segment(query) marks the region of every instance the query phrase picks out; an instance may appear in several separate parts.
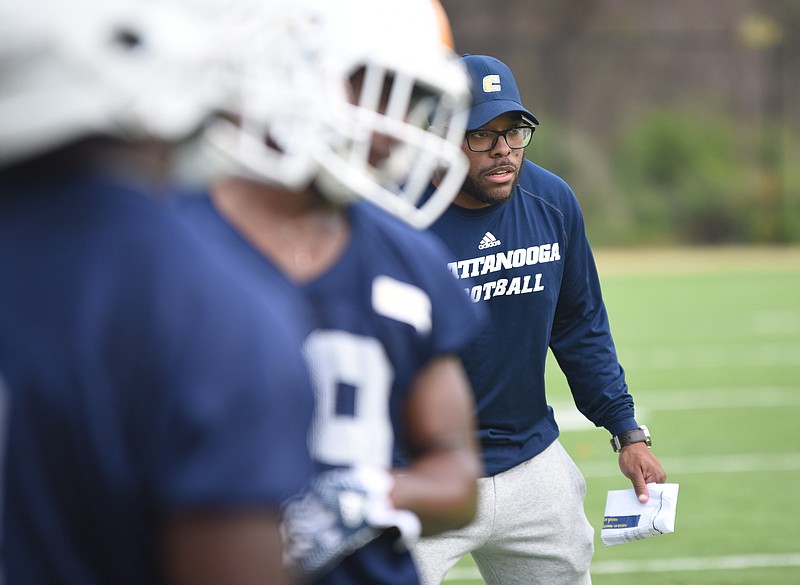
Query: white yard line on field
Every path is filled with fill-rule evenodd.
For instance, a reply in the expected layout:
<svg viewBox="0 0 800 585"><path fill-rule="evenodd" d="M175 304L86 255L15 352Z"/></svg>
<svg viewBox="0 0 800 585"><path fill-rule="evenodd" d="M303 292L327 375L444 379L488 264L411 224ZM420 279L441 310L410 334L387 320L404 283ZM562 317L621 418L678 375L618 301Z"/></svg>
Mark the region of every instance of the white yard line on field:
<svg viewBox="0 0 800 585"><path fill-rule="evenodd" d="M685 457L667 457L659 458L664 467L669 470L671 475L679 475L703 473L731 473L781 471L795 471L800 470L800 452L789 452L780 454L743 454ZM620 473L615 462L598 463L576 461L584 477L591 478L618 477Z"/></svg>
<svg viewBox="0 0 800 585"><path fill-rule="evenodd" d="M604 561L592 563L592 574L653 573L710 570L734 570L752 568L800 567L800 553L790 553L786 554L762 554L710 557L693 557L665 559L618 561ZM483 582L476 567L456 567L450 571L444 581L473 581L479 583Z"/></svg>
<svg viewBox="0 0 800 585"><path fill-rule="evenodd" d="M710 557L694 557L654 560L616 561L605 561L595 563L592 568L592 572L598 574L608 574L650 572L694 571L705 570L724 570L754 568L781 567L795 567L800 566L800 553L789 553L787 554L764 554Z"/></svg>
<svg viewBox="0 0 800 585"><path fill-rule="evenodd" d="M667 390L659 390L656 396L643 396L638 400L645 409L652 411L709 409L764 408L800 406L800 387L786 387L764 386L762 387L725 388L714 388Z"/></svg>
<svg viewBox="0 0 800 585"><path fill-rule="evenodd" d="M650 413L661 411L715 409L793 408L800 407L800 387L751 387L745 388L725 389L721 388L666 390L650 392L637 403L637 417L645 421ZM661 462L673 474L761 472L766 471L795 471L800 469L800 452L767 453L682 457L660 457ZM562 433L594 431L598 429L576 410L574 404L562 402L552 404ZM616 477L619 473L616 465L605 462L578 462L584 477Z"/></svg>
<svg viewBox="0 0 800 585"><path fill-rule="evenodd" d="M648 413L662 411L711 409L738 409L800 407L800 387L782 387L763 387L683 389L650 391L636 399L636 417L645 421ZM559 428L564 432L596 430L595 426L576 410L574 403L560 401L552 402Z"/></svg>
<svg viewBox="0 0 800 585"><path fill-rule="evenodd" d="M793 340L780 342L744 342L729 345L715 344L649 348L620 346L619 352L625 368L632 371L674 369L713 368L771 367L778 366L797 366L800 362L800 343Z"/></svg>

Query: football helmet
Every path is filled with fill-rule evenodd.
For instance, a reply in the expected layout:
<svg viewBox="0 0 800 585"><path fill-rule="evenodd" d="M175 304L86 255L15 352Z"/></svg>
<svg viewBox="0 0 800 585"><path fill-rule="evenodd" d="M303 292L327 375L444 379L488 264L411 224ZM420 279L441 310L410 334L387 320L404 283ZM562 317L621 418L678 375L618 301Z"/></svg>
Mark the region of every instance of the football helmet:
<svg viewBox="0 0 800 585"><path fill-rule="evenodd" d="M375 2L371 0L272 0L275 16L263 35L270 47L256 63L251 57L243 68L250 83L243 86L240 121L216 124L211 133L212 143L240 164L240 172L296 190L313 182L321 193L334 202L344 204L362 197L420 229L429 226L444 210L460 188L469 168L462 148L470 97L469 79L452 49L452 34L439 0L405 0L401 2ZM435 176L437 186L429 197L425 192Z"/></svg>
<svg viewBox="0 0 800 585"><path fill-rule="evenodd" d="M211 112L226 100L221 79L226 50L217 48L223 43L209 40L213 33L211 20L197 18L187 0L0 0L0 164L7 164L40 154L84 137L99 135L129 140L147 138L176 141L196 131Z"/></svg>

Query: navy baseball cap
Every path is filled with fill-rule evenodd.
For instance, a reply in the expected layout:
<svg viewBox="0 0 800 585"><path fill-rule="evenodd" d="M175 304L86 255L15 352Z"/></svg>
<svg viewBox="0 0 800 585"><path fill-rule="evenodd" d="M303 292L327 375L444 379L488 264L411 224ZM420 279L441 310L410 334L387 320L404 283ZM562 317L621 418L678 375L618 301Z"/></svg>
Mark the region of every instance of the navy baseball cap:
<svg viewBox="0 0 800 585"><path fill-rule="evenodd" d="M469 115L467 130L473 130L481 127L497 117L510 112L519 112L533 124L538 125L539 121L533 114L522 105L519 91L512 73L508 66L492 56L464 54L460 59L466 67L471 78L472 88L472 104Z"/></svg>

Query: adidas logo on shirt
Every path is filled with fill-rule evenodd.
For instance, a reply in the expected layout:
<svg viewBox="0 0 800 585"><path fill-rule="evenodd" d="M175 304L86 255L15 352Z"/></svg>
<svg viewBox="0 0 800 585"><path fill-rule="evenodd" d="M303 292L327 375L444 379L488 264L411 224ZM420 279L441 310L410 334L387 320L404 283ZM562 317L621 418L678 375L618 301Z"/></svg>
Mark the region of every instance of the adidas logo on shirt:
<svg viewBox="0 0 800 585"><path fill-rule="evenodd" d="M496 238L492 233L487 231L478 246L478 249L481 250L500 245L501 241Z"/></svg>

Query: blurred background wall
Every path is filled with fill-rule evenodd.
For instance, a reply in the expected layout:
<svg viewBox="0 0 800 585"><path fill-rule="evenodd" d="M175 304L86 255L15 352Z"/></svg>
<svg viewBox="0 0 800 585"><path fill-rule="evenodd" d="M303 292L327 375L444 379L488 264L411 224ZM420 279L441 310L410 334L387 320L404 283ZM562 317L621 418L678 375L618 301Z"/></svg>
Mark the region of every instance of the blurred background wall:
<svg viewBox="0 0 800 585"><path fill-rule="evenodd" d="M457 51L493 55L507 63L515 74L524 102L542 122L527 153L528 158L563 176L575 190L586 215L588 232L594 244L606 246L743 243L800 243L800 0L441 0L452 23Z"/></svg>

